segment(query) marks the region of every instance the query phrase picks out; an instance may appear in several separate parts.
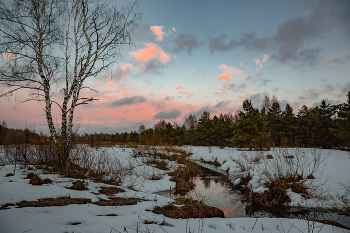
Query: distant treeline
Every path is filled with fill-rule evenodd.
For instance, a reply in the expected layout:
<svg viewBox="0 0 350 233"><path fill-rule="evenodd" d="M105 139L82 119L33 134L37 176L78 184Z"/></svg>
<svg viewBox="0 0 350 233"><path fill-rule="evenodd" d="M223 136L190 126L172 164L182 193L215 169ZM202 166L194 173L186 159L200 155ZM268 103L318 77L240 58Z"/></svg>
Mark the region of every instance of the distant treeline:
<svg viewBox="0 0 350 233"><path fill-rule="evenodd" d="M212 146L230 146L250 148L269 148L272 146L293 146L331 148L338 147L349 149L350 145L350 90L347 94L347 102L336 105L331 105L324 100L316 107L308 107L304 104L295 115L292 108L288 103L283 111L281 108L280 103L274 95L271 100L266 95L260 110L252 105L251 100L247 99L243 101L243 110L234 115L230 114L221 114L211 118L210 113L205 111L197 120L196 116L190 114L185 120L184 125L172 124L161 120L152 128L146 129L142 124L136 133L136 131L122 133L110 134L99 133L78 135L73 136L74 143L87 143L93 146L97 143L103 142L122 143L138 143L152 145L189 145ZM23 130L7 129L5 121L0 127L0 144L19 143L23 142L28 143L35 143L42 139L47 141L48 137L37 134L32 130L27 129Z"/></svg>
<svg viewBox="0 0 350 233"><path fill-rule="evenodd" d="M252 148L268 148L272 146L292 146L313 147L330 148L337 147L350 148L350 90L347 94L347 102L336 105L331 105L323 99L317 107L308 107L304 104L295 115L292 107L287 103L284 110L281 109L280 104L276 97L270 98L265 96L260 110L252 105L251 100L247 99L243 101L243 110L234 115L230 114L221 114L218 116L211 117L209 112L204 112L202 116L197 120L196 116L190 114L182 126L175 124L167 123L162 119L152 128L147 129L142 125L137 132L108 135L110 141L115 142L132 142L155 145L193 145L230 146ZM107 140L107 136L102 134L102 139Z"/></svg>

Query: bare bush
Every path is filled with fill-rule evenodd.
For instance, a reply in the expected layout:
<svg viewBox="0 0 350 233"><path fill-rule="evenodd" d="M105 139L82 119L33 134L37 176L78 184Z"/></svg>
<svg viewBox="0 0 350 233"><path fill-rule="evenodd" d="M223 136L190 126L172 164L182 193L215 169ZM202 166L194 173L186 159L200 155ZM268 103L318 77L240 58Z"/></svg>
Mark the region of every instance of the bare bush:
<svg viewBox="0 0 350 233"><path fill-rule="evenodd" d="M265 160L260 177L263 181L268 182L275 180L284 180L288 178L295 178L299 177L301 182L304 182L308 180L307 177L317 177L316 173L318 172L321 166L325 159L321 151L314 149L311 152L298 148L289 149L285 148L276 148L273 152L273 158L269 160ZM313 179L308 179L312 181L308 183L311 184Z"/></svg>

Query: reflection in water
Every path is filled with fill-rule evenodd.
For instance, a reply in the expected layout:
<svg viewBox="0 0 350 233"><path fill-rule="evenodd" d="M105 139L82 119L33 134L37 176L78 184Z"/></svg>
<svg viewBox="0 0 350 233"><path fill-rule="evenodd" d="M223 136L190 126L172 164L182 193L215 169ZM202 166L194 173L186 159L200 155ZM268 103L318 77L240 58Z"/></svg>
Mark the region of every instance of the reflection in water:
<svg viewBox="0 0 350 233"><path fill-rule="evenodd" d="M192 198L200 202L201 201L206 204L210 206L214 206L220 208L224 213L226 218L246 217L244 204L241 202L242 196L239 194L233 192L226 188L225 182L222 178L218 177L194 177L193 181L196 185L194 189L187 194L187 196Z"/></svg>
<svg viewBox="0 0 350 233"><path fill-rule="evenodd" d="M254 206L249 203L242 201L245 200L244 196L234 190L231 189L227 180L218 173L209 169L203 168L199 177L193 177L192 181L196 184L195 188L186 195L187 196L211 206L217 207L223 211L226 218L253 217L263 217L286 218L309 219L323 219L336 221L346 226L350 227L350 216L341 215L337 213L328 211L323 209L319 210L294 207L277 207L269 208L262 206L254 205Z"/></svg>

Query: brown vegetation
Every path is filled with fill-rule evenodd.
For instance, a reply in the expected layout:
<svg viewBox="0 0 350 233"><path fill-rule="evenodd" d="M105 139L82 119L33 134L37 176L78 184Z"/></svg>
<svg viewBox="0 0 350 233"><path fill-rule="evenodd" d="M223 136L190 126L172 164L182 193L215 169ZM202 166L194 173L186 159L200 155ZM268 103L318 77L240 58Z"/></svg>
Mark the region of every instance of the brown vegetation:
<svg viewBox="0 0 350 233"><path fill-rule="evenodd" d="M37 207L56 206L66 206L72 204L84 204L91 203L91 199L83 198L76 198L64 197L61 197L57 198L46 198L40 199L37 201L22 201L17 203L18 206L21 207Z"/></svg>
<svg viewBox="0 0 350 233"><path fill-rule="evenodd" d="M78 180L78 181L73 182L72 186L70 187L67 188L69 189L78 190L82 191L80 190L88 190L86 186L88 184L83 181Z"/></svg>
<svg viewBox="0 0 350 233"><path fill-rule="evenodd" d="M155 207L152 212L156 214L162 214L167 217L176 219L183 218L181 219L196 218L212 218L217 217L224 218L224 214L223 211L216 207L211 207L207 205L203 204L191 203L193 204L189 204L179 207L172 205L174 204L169 204L165 206L162 207L158 206Z"/></svg>
<svg viewBox="0 0 350 233"><path fill-rule="evenodd" d="M118 206L133 205L137 204L137 203L142 201L146 201L145 199L137 198L131 198L113 197L109 197L109 200L106 200L102 199L96 202L91 203L100 206Z"/></svg>
<svg viewBox="0 0 350 233"><path fill-rule="evenodd" d="M101 188L99 191L99 193L104 194L108 196L113 196L115 194L122 193L120 192L125 192L124 190L117 187L105 187L101 186L100 188Z"/></svg>

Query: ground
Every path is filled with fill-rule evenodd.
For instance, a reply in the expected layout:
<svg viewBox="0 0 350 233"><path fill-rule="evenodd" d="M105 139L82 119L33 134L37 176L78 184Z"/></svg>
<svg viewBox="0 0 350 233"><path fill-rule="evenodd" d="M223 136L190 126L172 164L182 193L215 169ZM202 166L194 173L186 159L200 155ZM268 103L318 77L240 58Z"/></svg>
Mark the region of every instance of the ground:
<svg viewBox="0 0 350 233"><path fill-rule="evenodd" d="M175 184L165 172L150 165L145 165L140 158L134 158L132 148L123 148L111 147L105 149L109 156L116 157L122 166L132 166L134 171L123 175L123 182L116 186L126 192L112 193L112 197L128 198L140 198L137 202L131 205L107 206L100 206L94 203L102 199L108 201L111 197L99 192L102 187L116 187L111 185L84 180L87 190L79 190L69 189L77 179L63 177L57 174L46 174L43 170L37 169L31 170L18 166L14 170L14 165L5 165L0 167L0 204L4 209L0 210L0 232L154 232L167 232L171 233L186 232L234 232L349 232L349 230L343 229L310 221L293 219L250 218L171 219L151 212L154 207L167 205L174 200L169 197L152 193L159 191L174 188ZM347 194L340 184L349 184L349 173L348 168L350 164L349 153L335 150L322 150L325 159L315 179L316 184L325 183L322 188L325 197L335 197L320 202L315 199L304 200L299 194L289 193L291 197L291 205L298 204L306 206L333 206L341 203L340 197ZM231 160L239 157L242 152L231 148L222 149L213 147L210 151L207 147L188 147L185 149L194 154L190 158L197 159L203 158L208 161L218 161L221 165L217 167L218 171L226 172L228 167L231 175L235 173L235 163ZM37 201L44 198L60 198L58 197L75 198L86 198L92 200L86 204L71 204L63 206L29 207L18 208L21 201ZM53 182L38 186L30 184L29 179L25 179L29 173L34 173L39 175L41 179L50 178ZM256 190L262 189L258 183L258 169L261 165L252 163L250 170L253 177L250 187ZM170 171L176 168L177 164L173 162L168 164ZM149 180L153 176L160 176L161 180ZM14 176L6 176L12 172ZM294 153L292 148L289 153ZM17 205L5 205L9 203Z"/></svg>

